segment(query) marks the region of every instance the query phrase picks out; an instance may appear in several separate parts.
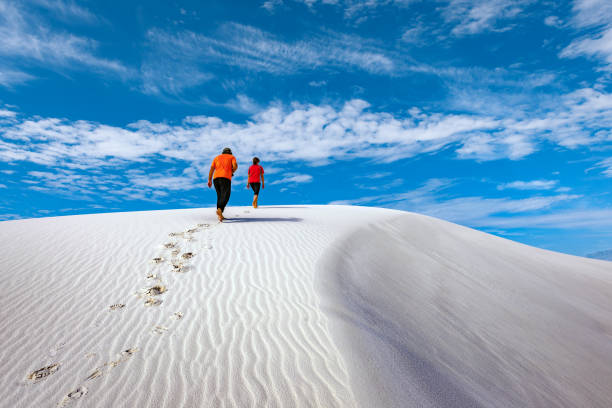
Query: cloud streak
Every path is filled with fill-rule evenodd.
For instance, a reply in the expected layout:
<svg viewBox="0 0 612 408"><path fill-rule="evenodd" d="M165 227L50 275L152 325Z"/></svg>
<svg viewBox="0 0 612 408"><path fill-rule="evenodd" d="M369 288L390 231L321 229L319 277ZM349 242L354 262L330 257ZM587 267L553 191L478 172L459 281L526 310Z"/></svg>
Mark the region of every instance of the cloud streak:
<svg viewBox="0 0 612 408"><path fill-rule="evenodd" d="M86 67L97 72L122 76L127 76L131 71L120 62L96 56L95 51L98 44L91 39L53 30L42 20L11 2L0 0L0 55L12 59L26 59L48 67L63 68ZM30 78L13 73L12 76L5 74L5 81L23 81Z"/></svg>
<svg viewBox="0 0 612 408"><path fill-rule="evenodd" d="M576 58L581 56L595 58L602 60L607 70L612 70L612 3L606 0L575 0L573 8L574 15L572 21L574 27L580 30L586 30L587 34L571 42L567 47L563 49L559 55L564 58Z"/></svg>

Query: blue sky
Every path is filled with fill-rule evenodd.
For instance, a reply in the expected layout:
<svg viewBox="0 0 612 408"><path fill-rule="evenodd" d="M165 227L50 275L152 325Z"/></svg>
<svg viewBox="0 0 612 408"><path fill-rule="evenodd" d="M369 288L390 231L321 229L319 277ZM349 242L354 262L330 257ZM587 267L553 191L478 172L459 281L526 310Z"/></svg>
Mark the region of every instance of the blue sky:
<svg viewBox="0 0 612 408"><path fill-rule="evenodd" d="M520 0L315 0L124 2L50 0L0 1L0 220L99 212L214 206L215 193L204 186L211 159L225 146L231 146L239 161L239 176L235 179L230 205L249 205L251 194L244 187L246 169L253 154L261 158L268 180L260 204L317 204L338 203L395 208L432 215L535 246L580 255L612 247L612 74L612 3L607 0L542 1Z"/></svg>

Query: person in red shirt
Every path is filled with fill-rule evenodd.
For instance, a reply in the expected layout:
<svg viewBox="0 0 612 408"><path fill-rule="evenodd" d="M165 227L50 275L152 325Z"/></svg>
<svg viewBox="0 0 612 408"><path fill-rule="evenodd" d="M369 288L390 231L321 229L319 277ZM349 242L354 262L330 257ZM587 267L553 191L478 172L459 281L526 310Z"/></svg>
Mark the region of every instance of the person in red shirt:
<svg viewBox="0 0 612 408"><path fill-rule="evenodd" d="M208 180L208 188L212 187L214 173L214 184L217 195L217 208L216 212L219 220L221 223L225 218L223 212L229 200L231 192L231 179L238 166L230 148L227 147L223 149L222 154L215 157L210 168Z"/></svg>
<svg viewBox="0 0 612 408"><path fill-rule="evenodd" d="M258 198L260 187L264 189L264 172L263 167L259 165L260 161L258 157L253 157L253 165L251 165L248 171L248 175L247 188L252 187L254 194L253 207L256 208L258 207Z"/></svg>

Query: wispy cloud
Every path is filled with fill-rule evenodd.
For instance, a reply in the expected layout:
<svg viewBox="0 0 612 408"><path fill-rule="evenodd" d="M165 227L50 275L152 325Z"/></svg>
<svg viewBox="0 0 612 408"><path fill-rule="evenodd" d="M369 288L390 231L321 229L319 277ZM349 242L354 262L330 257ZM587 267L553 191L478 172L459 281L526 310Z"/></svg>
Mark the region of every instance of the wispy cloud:
<svg viewBox="0 0 612 408"><path fill-rule="evenodd" d="M99 21L99 18L93 13L77 4L73 1L65 0L29 0L33 4L45 8L61 19L71 22L80 21L78 22L94 23Z"/></svg>
<svg viewBox="0 0 612 408"><path fill-rule="evenodd" d="M313 10L318 6L323 6L327 7L332 6L342 12L346 19L350 19L364 21L374 9L391 5L396 6L406 6L412 3L418 2L420 0L286 0L266 0L261 6L270 12L274 12L279 7L285 4L292 3L302 4Z"/></svg>
<svg viewBox="0 0 612 408"><path fill-rule="evenodd" d="M412 211L473 227L518 228L532 226L526 220L535 219L540 227L547 225L546 216L541 213L559 204L567 204L582 197L578 195L561 194L537 196L526 198L492 198L479 196L453 197L446 191L455 185L455 181L443 179L430 179L419 188L403 193L378 195L349 200L335 201L329 204L367 204ZM567 224L556 224L554 228L573 228L578 221L571 219L568 215ZM586 218L587 214L593 214L593 211L581 211ZM588 222L583 218L581 222L585 224L591 222L593 218L588 218Z"/></svg>
<svg viewBox="0 0 612 408"><path fill-rule="evenodd" d="M0 86L8 88L27 82L35 78L31 75L11 68L5 67L0 66Z"/></svg>
<svg viewBox="0 0 612 408"><path fill-rule="evenodd" d="M271 183L269 183L273 185L278 184L292 184L307 183L312 182L313 178L311 175L305 174L288 174L287 176L280 179L276 180Z"/></svg>
<svg viewBox="0 0 612 408"><path fill-rule="evenodd" d="M200 70L199 65L219 64L237 67L248 71L263 72L284 75L324 67L338 67L344 69L358 69L373 73L388 73L394 70L394 62L370 41L358 37L335 33L323 33L301 41L287 42L277 38L271 34L254 27L233 23L227 23L213 36L207 36L189 31L174 33L156 29L150 30L147 35L151 49L157 50L178 64L186 64L191 71Z"/></svg>
<svg viewBox="0 0 612 408"><path fill-rule="evenodd" d="M98 45L96 41L83 37L54 30L41 19L12 2L0 1L0 54L6 58L22 58L39 63L46 67L57 67L73 69L77 67L86 67L91 70L99 72L125 76L129 73L129 69L120 62L96 56L95 51ZM21 76L22 80L27 79Z"/></svg>
<svg viewBox="0 0 612 408"><path fill-rule="evenodd" d="M559 56L569 58L575 58L581 56L598 58L602 60L606 68L612 71L612 2L605 0L575 0L573 8L574 15L572 21L572 25L578 29L584 29L588 32L581 37L573 41L565 48L561 52Z"/></svg>
<svg viewBox="0 0 612 408"><path fill-rule="evenodd" d="M535 180L531 181L516 181L499 185L497 187L498 190L512 189L525 190L550 190L556 187L558 180Z"/></svg>
<svg viewBox="0 0 612 408"><path fill-rule="evenodd" d="M612 158L608 158L598 162L595 167L602 168L602 172L605 176L610 177L612 177Z"/></svg>
<svg viewBox="0 0 612 408"><path fill-rule="evenodd" d="M443 10L442 15L447 22L455 24L452 32L454 35L461 36L477 34L487 31L504 31L510 29L511 26L501 24L518 16L534 0L449 0L448 4Z"/></svg>

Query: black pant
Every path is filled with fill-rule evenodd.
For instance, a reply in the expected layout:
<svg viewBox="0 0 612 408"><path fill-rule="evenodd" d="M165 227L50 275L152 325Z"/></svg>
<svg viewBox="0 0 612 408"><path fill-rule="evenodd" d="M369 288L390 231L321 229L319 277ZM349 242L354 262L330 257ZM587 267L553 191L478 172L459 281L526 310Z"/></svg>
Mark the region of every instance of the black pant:
<svg viewBox="0 0 612 408"><path fill-rule="evenodd" d="M261 183L257 182L253 182L249 183L254 193L254 195L258 195L260 190Z"/></svg>
<svg viewBox="0 0 612 408"><path fill-rule="evenodd" d="M231 180L226 178L220 177L216 177L213 181L215 189L217 193L217 208L223 212L229 200L231 192Z"/></svg>

